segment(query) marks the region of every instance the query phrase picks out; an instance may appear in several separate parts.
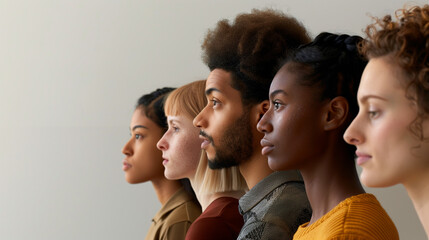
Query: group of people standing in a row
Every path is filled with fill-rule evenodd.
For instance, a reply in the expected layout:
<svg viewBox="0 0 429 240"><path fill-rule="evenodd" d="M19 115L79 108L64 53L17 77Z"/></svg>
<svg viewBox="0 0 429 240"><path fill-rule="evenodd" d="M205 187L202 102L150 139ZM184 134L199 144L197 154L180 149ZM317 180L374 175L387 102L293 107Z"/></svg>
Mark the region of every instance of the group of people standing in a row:
<svg viewBox="0 0 429 240"><path fill-rule="evenodd" d="M122 164L128 183L152 182L162 208L154 217L146 239L367 239L399 239L397 228L374 195L365 192L360 182L370 187L385 187L397 184L403 184L412 200L425 230L429 230L429 5L398 10L396 20L387 15L366 28L367 38L322 32L312 42L304 27L294 18L273 10L253 10L250 14L239 14L232 23L226 20L219 21L216 27L208 32L202 45L204 62L211 70L207 79L193 82L176 89L163 87L139 99L130 123L131 138L121 150L126 156ZM355 165L355 160L363 169L359 180Z"/></svg>

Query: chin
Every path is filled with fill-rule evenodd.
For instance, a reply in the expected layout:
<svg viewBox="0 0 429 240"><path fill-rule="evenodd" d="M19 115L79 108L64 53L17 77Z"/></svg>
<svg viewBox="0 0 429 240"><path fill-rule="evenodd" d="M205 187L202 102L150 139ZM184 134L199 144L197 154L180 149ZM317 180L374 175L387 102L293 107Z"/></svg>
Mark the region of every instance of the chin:
<svg viewBox="0 0 429 240"><path fill-rule="evenodd" d="M287 170L282 162L279 162L279 160L272 157L268 157L268 164L271 169L275 171L280 171Z"/></svg>
<svg viewBox="0 0 429 240"><path fill-rule="evenodd" d="M177 180L182 178L184 177L182 177L177 174L173 172L167 171L165 171L164 174L165 178L169 180Z"/></svg>
<svg viewBox="0 0 429 240"><path fill-rule="evenodd" d="M383 188L393 186L397 184L389 179L385 179L379 176L375 175L372 176L363 170L360 176L360 180L364 186L365 185L366 187L377 188Z"/></svg>
<svg viewBox="0 0 429 240"><path fill-rule="evenodd" d="M144 182L147 182L145 181L141 181L137 179L132 178L128 176L126 176L125 179L129 184L136 184Z"/></svg>

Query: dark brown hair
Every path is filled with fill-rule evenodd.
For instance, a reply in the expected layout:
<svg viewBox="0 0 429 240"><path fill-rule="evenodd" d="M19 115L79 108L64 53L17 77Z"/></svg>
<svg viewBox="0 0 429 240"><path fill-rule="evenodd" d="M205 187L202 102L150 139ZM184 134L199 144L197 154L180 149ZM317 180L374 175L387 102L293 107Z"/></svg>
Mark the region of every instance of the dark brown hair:
<svg viewBox="0 0 429 240"><path fill-rule="evenodd" d="M405 84L406 86L406 96L417 104L418 108L417 117L410 126L411 131L418 136L421 140L425 139L423 134L422 123L429 112L429 35L429 4L422 7L416 6L409 9L400 9L396 11L396 21L392 20L392 16L388 15L381 19L375 18L375 22L366 28L366 33L369 39L361 47L361 52L370 58L387 56L396 64L400 67L407 77Z"/></svg>
<svg viewBox="0 0 429 240"><path fill-rule="evenodd" d="M168 129L167 120L164 111L164 101L170 92L175 88L165 87L164 88L160 88L148 94L142 95L138 100L136 105L136 109L141 108L147 117L157 124L161 128L162 128L164 132Z"/></svg>
<svg viewBox="0 0 429 240"><path fill-rule="evenodd" d="M230 72L232 76L232 87L241 92L242 101L244 105L255 104L268 99L269 86L279 67L279 61L285 58L289 51L296 48L302 44L308 43L310 39L304 27L294 18L286 15L279 11L269 10L257 10L253 9L251 13L239 14L231 24L228 20L222 20L218 22L215 29L209 30L202 45L203 53L203 60L211 70L218 68Z"/></svg>

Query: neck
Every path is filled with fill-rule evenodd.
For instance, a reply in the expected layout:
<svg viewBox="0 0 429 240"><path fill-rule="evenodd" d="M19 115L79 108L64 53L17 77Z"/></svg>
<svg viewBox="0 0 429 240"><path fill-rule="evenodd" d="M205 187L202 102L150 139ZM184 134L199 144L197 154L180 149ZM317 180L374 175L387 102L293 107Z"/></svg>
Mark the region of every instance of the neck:
<svg viewBox="0 0 429 240"><path fill-rule="evenodd" d="M274 171L270 169L268 165L268 161L267 157L263 156L261 153L261 149L257 148L252 157L248 160L240 164L239 168L242 175L245 180L249 190L252 188L259 182L269 175L274 172Z"/></svg>
<svg viewBox="0 0 429 240"><path fill-rule="evenodd" d="M163 206L178 190L182 187L179 181L175 180L168 180L164 178L159 178L161 179L152 180L152 184L154 188L159 201Z"/></svg>
<svg viewBox="0 0 429 240"><path fill-rule="evenodd" d="M309 161L308 165L300 169L302 175L305 183L307 195L313 211L312 217L309 224L311 224L318 220L345 199L365 192L360 183L356 170L354 160L349 157L345 152L339 152L338 144L336 147L331 149L327 149L324 154L317 158L317 160Z"/></svg>
<svg viewBox="0 0 429 240"><path fill-rule="evenodd" d="M412 177L414 178L407 181L403 183L403 184L407 191L409 196L411 199L421 222L423 226L427 236L429 239L429 185L427 184L429 180L429 173L421 171L423 172L421 174L417 173Z"/></svg>
<svg viewBox="0 0 429 240"><path fill-rule="evenodd" d="M196 183L195 182L193 178L192 179L190 178L191 185L195 192L202 209L203 213L211 203L217 199L223 197L230 197L238 199L243 195L244 195L244 191L236 191L224 192L220 192L209 194L201 194L199 190L200 190L200 185Z"/></svg>

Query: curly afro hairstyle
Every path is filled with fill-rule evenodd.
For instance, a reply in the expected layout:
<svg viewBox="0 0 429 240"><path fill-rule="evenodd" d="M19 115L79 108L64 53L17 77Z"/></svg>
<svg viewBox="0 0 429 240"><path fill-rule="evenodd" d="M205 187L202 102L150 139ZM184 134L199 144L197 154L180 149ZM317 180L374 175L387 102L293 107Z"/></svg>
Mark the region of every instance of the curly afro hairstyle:
<svg viewBox="0 0 429 240"><path fill-rule="evenodd" d="M391 15L387 15L381 19L375 18L375 22L366 28L367 40L361 47L361 52L366 55L369 59L378 57L387 56L396 64L400 67L407 77L403 83L406 87L406 97L411 100L416 102L418 109L417 116L410 126L410 130L418 137L422 140L425 138L423 135L422 123L429 112L429 29L429 4L422 7L417 6L407 9L406 8L397 10L395 15L396 21L392 19Z"/></svg>
<svg viewBox="0 0 429 240"><path fill-rule="evenodd" d="M279 62L285 58L289 52L302 44L308 43L310 39L306 30L295 18L286 15L280 11L270 10L258 10L254 9L251 13L239 14L231 25L228 20L222 20L218 22L215 29L209 30L202 45L203 53L203 61L207 64L211 71L217 68L230 72L232 77L231 87L241 92L242 103L246 106L255 104L267 99L270 85L273 78L279 68Z"/></svg>

